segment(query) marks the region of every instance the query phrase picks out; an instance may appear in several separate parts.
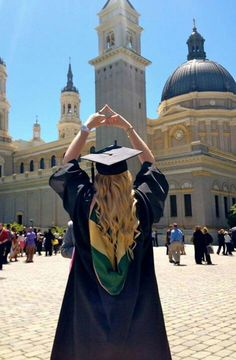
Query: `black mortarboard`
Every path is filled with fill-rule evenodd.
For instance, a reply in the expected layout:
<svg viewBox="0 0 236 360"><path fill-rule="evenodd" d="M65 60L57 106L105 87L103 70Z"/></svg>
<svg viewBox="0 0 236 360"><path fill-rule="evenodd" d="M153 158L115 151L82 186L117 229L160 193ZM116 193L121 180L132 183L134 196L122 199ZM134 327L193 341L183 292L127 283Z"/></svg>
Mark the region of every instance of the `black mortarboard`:
<svg viewBox="0 0 236 360"><path fill-rule="evenodd" d="M81 157L81 159L88 160L96 163L96 168L98 172L103 175L114 175L122 173L128 169L126 160L135 156L139 155L142 151L125 147L114 145L105 148L101 150Z"/></svg>

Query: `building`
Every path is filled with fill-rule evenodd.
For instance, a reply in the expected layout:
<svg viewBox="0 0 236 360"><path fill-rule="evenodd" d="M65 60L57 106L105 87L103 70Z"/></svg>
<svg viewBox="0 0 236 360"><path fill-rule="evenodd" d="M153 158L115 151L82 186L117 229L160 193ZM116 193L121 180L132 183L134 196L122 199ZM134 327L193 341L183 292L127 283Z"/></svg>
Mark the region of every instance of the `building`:
<svg viewBox="0 0 236 360"><path fill-rule="evenodd" d="M141 136L146 139L156 158L159 167L167 176L170 186L170 191L166 204L164 216L158 225L160 229L165 229L169 223L176 222L185 229L191 229L197 224L204 224L210 228L227 227L226 216L230 206L236 201L236 181L235 177L236 149L236 82L223 66L207 59L204 47L204 40L197 30L195 25L187 42L188 48L187 61L181 65L171 74L164 87L158 111L158 119L147 119L146 108L145 69L151 62L141 55L141 35L142 29L139 23L139 14L128 0L108 0L99 14L99 25L97 29L99 45L99 55L90 61L95 70L96 109L100 108L106 103L130 120ZM81 125L80 112L80 95L73 83L73 76L70 63L67 76L67 83L61 92L61 114L58 124L58 140L45 144L40 136L40 125L37 119L33 127L33 137L31 141L13 141L8 132L8 121L9 105L6 94L6 85L7 73L5 64L1 58L0 63L0 206L0 221L32 224L44 228L54 225L65 226L68 219L59 198L48 186L48 178L62 162L65 151L74 136L79 130ZM87 153L92 146L100 147L111 144L116 138L121 145L127 145L126 139L121 131L99 128L96 134L91 132L85 149ZM85 161L84 168L89 165Z"/></svg>

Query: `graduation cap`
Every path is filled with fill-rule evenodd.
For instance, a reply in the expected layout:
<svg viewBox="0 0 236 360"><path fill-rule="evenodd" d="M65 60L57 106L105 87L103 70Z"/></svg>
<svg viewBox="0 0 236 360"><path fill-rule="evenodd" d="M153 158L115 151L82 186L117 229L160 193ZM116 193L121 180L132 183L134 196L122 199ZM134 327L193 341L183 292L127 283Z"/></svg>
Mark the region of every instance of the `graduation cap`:
<svg viewBox="0 0 236 360"><path fill-rule="evenodd" d="M87 155L81 157L81 159L88 160L92 162L92 163L96 162L96 168L98 172L103 175L114 175L122 173L128 169L126 160L127 160L135 156L139 155L142 151L130 148L118 146L115 142L115 144L105 148L99 151L91 153Z"/></svg>

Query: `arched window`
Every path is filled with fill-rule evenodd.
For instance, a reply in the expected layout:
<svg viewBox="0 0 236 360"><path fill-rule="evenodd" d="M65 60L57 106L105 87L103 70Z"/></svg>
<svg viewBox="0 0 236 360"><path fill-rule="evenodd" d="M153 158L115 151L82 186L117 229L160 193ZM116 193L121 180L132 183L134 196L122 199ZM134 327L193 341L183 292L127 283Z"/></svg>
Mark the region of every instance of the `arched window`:
<svg viewBox="0 0 236 360"><path fill-rule="evenodd" d="M73 112L71 110L71 104L68 104L68 113L69 113Z"/></svg>
<svg viewBox="0 0 236 360"><path fill-rule="evenodd" d="M115 45L115 36L113 31L111 32L109 32L106 36L106 45L105 43L106 49L109 49Z"/></svg>
<svg viewBox="0 0 236 360"><path fill-rule="evenodd" d="M133 34L129 31L127 31L127 47L131 49L134 47L133 40Z"/></svg>
<svg viewBox="0 0 236 360"><path fill-rule="evenodd" d="M41 169L45 169L45 165L44 158L41 158L40 160L40 164L39 168Z"/></svg>
<svg viewBox="0 0 236 360"><path fill-rule="evenodd" d="M54 154L51 158L51 167L57 166L56 165L56 157Z"/></svg>
<svg viewBox="0 0 236 360"><path fill-rule="evenodd" d="M63 105L63 114L65 114L65 105Z"/></svg>
<svg viewBox="0 0 236 360"><path fill-rule="evenodd" d="M20 165L20 172L21 174L24 173L24 165L23 161Z"/></svg>
<svg viewBox="0 0 236 360"><path fill-rule="evenodd" d="M78 106L74 105L74 113L77 114L77 107Z"/></svg>
<svg viewBox="0 0 236 360"><path fill-rule="evenodd" d="M32 159L30 162L30 171L33 172L34 170L34 162Z"/></svg>

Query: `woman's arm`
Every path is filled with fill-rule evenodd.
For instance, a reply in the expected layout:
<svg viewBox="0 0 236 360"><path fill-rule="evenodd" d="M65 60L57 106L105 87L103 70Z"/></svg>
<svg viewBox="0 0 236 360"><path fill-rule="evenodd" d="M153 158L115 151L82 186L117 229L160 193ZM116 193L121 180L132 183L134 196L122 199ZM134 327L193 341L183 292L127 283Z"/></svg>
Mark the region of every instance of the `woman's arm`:
<svg viewBox="0 0 236 360"><path fill-rule="evenodd" d="M98 113L103 114L110 117L107 117L106 125L121 128L126 132L129 139L133 148L142 151L142 152L139 156L141 163L147 162L154 163L155 159L151 151L147 145L137 133L133 127L125 118L120 115L116 113L107 105Z"/></svg>
<svg viewBox="0 0 236 360"><path fill-rule="evenodd" d="M85 126L82 126L81 130L80 131L73 140L66 152L63 161L64 164L68 163L70 160L77 159L81 153L84 146L86 142L89 132L92 128L96 128L102 125L105 125L107 119L105 115L99 113L95 113L90 116L87 121Z"/></svg>

